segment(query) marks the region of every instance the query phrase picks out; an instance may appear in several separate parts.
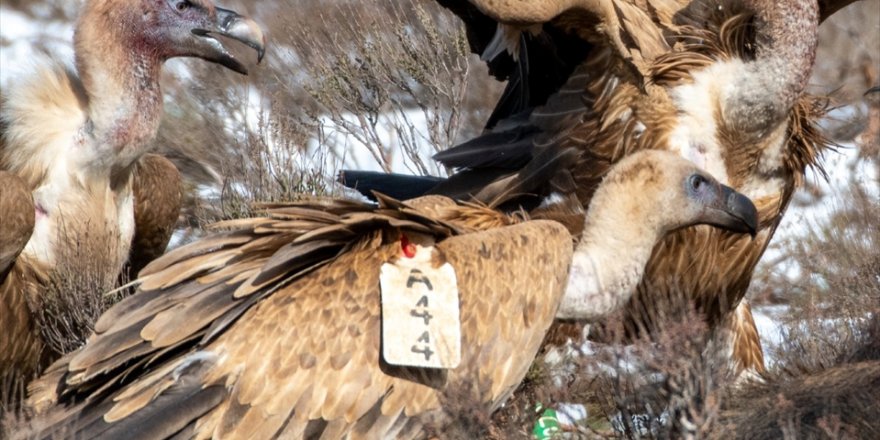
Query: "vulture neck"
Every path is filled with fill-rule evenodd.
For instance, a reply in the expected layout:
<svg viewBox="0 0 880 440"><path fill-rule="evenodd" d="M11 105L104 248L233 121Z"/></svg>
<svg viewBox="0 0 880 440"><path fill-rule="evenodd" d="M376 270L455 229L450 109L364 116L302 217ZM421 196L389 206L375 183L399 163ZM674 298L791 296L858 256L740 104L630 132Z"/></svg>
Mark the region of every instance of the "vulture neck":
<svg viewBox="0 0 880 440"><path fill-rule="evenodd" d="M755 59L747 63L732 83L724 88L722 112L723 119L733 130L744 131L743 135L756 139L763 137L779 123L786 120L788 114L807 84L814 64L818 42L819 11L817 2L809 0L744 0L744 6L755 13L756 43Z"/></svg>
<svg viewBox="0 0 880 440"><path fill-rule="evenodd" d="M619 197L608 197L608 192L597 192L588 211L582 238L574 250L567 287L556 316L558 319L597 320L620 308L629 299L641 278L654 246L664 232L657 218L657 212L629 187L627 191L612 191Z"/></svg>
<svg viewBox="0 0 880 440"><path fill-rule="evenodd" d="M77 51L77 67L88 101L86 133L91 135L95 143L95 160L92 165L103 170L109 170L113 173L127 169L146 152L146 147L157 131L162 113L162 95L158 79L162 62L156 56L133 50L128 50L120 44L96 56L92 51Z"/></svg>

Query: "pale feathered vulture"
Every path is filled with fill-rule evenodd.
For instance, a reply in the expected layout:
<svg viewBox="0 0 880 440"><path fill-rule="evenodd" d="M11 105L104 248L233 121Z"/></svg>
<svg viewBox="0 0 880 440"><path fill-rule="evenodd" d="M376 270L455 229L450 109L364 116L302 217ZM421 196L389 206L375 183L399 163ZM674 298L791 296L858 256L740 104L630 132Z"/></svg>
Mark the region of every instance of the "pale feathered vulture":
<svg viewBox="0 0 880 440"><path fill-rule="evenodd" d="M162 113L162 95L158 77L164 60L175 57L197 57L245 74L247 69L227 51L218 36L239 40L263 54L264 36L253 21L204 0L89 0L84 4L74 35L75 70L57 62L46 62L29 75L12 81L4 91L0 164L4 181L0 195L3 220L0 224L4 276L0 288L0 376L30 376L56 354L45 344L30 314L53 270L74 254L106 261L105 273L93 276L116 278L128 258L135 270L163 251L179 211L180 188L178 171L166 159L146 154L148 144L155 136ZM31 195L32 203L17 203L22 187ZM16 243L7 248L6 237L12 237ZM68 253L71 246L84 249Z"/></svg>
<svg viewBox="0 0 880 440"><path fill-rule="evenodd" d="M549 201L587 206L598 184L614 163L642 149L662 149L680 154L754 200L759 209L760 227L755 240L704 225L669 233L655 248L642 281L625 314L630 332L653 328L664 299L682 296L695 302L713 331L712 338L731 353L735 369L763 370L763 354L747 302L743 299L754 269L808 167L819 167L819 157L828 144L815 125L824 110L823 101L802 93L815 58L818 23L849 1L786 0L782 1L584 0L437 0L464 20L472 50L487 57L490 73L509 82L482 135L434 157L459 172L441 183L422 181L428 194L442 194L512 210L524 208L537 218ZM375 188L396 196L397 179L362 172L344 172L341 177L345 184L366 192ZM574 161L561 167L551 159L570 148L578 152ZM580 225L572 223L575 235Z"/></svg>
<svg viewBox="0 0 880 440"><path fill-rule="evenodd" d="M226 221L213 226L220 232L161 256L141 272L139 291L108 310L97 323L95 333L83 348L64 356L30 387L29 405L38 415L21 435L42 438L64 435L80 438L218 438L229 439L308 438L408 438L418 435L426 423L441 427L459 412L492 411L500 406L524 377L554 317L594 320L623 302L637 283L654 242L669 230L697 223L707 223L736 231L753 233L758 223L755 205L692 164L668 152L645 151L622 161L609 172L585 214L585 238L573 249L571 234L558 222L506 215L481 205L456 202L437 195L402 203L380 195L378 207L338 199L268 205L265 217ZM453 268L460 302L452 305L460 318L460 363L444 368L409 367L389 360L387 332L404 335L404 351L438 353L441 344L418 330L426 313L440 316L429 303L454 282L430 273L447 265ZM410 335L408 324L390 323L384 305L405 294L413 282L426 285L407 316L418 329ZM388 265L409 268L405 286L379 280ZM635 249L621 256L620 247Z"/></svg>

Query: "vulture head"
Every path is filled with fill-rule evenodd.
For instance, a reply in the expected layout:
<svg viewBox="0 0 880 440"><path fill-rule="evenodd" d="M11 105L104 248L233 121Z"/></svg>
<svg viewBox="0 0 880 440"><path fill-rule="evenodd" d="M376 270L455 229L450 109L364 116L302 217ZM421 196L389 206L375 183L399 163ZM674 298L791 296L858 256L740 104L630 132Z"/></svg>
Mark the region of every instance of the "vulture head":
<svg viewBox="0 0 880 440"><path fill-rule="evenodd" d="M241 73L248 71L228 50L221 37L239 41L255 49L262 58L266 38L255 21L216 6L205 0L183 1L149 0L90 0L85 3L74 32L75 71L60 62L48 60L37 65L33 73L12 79L0 111L3 128L3 146L0 150L0 168L21 178L33 194L36 216L34 231L22 255L37 261L51 269L57 264L58 249L68 243L109 241L120 265L127 257L135 227L132 217L135 203L131 188L135 166L145 154L159 127L164 105L158 76L163 63L171 57L198 57ZM156 203L139 201L143 206Z"/></svg>
<svg viewBox="0 0 880 440"><path fill-rule="evenodd" d="M45 342L55 329L36 323L34 316L53 308L41 306L55 275L74 274L108 287L117 282L126 260L135 265L164 251L180 208L179 172L167 159L146 153L160 125L163 99L158 77L164 61L174 57L197 57L241 73L248 72L243 63L233 57L222 38L238 41L256 50L261 59L265 49L265 36L253 20L213 5L209 0L86 0L74 33L75 69L53 59L37 64L31 73L11 79L0 108L0 171L20 182L26 197L14 198L12 192L0 192L7 221L0 221L0 245L11 243L0 255L1 270L13 274L0 279L0 303L7 304L0 333L0 376L29 377L62 351ZM88 282L63 291L64 304L52 319L67 323L83 309L83 296L98 290ZM25 235L13 228L31 225ZM78 270L93 260L101 263ZM32 205L14 201L32 199ZM12 244L7 237L19 237ZM66 327L61 334L73 334Z"/></svg>
<svg viewBox="0 0 880 440"><path fill-rule="evenodd" d="M246 66L233 56L219 36L243 43L257 51L258 59L262 59L265 49L265 37L256 22L235 12L217 7L208 0L145 0L130 2L96 0L87 2L77 25L74 38L77 70L88 98L89 114L98 143L115 147L119 157L113 166L124 167L142 154L143 147L155 134L161 114L162 100L158 82L160 68L166 60L176 57L194 57L218 64L241 74L247 74Z"/></svg>
<svg viewBox="0 0 880 440"><path fill-rule="evenodd" d="M591 224L599 219L607 219L609 225L622 222L637 223L652 236L660 237L673 230L698 224L707 224L732 231L755 234L758 224L757 210L749 199L728 186L719 183L712 175L674 154L658 150L644 150L622 159L607 175L591 201L587 224ZM629 193L629 198L620 196Z"/></svg>
<svg viewBox="0 0 880 440"><path fill-rule="evenodd" d="M88 2L81 16L75 37L75 41L78 65L82 66L98 60L103 50L124 49L134 58L140 58L157 66L166 60L175 57L196 57L218 64L242 74L247 74L247 68L233 56L216 36L223 36L243 43L256 50L261 61L265 48L265 38L259 26L251 19L240 15L233 11L217 7L212 2L204 0L147 0L123 3L110 0L97 0Z"/></svg>
<svg viewBox="0 0 880 440"><path fill-rule="evenodd" d="M583 235L575 250L566 291L557 314L560 319L594 320L604 317L618 309L629 300L644 272L644 268L656 243L670 231L699 224L711 225L724 230L754 235L758 226L758 213L752 201L747 197L720 183L711 175L673 153L657 150L642 150L619 161L606 176L591 201L586 217Z"/></svg>

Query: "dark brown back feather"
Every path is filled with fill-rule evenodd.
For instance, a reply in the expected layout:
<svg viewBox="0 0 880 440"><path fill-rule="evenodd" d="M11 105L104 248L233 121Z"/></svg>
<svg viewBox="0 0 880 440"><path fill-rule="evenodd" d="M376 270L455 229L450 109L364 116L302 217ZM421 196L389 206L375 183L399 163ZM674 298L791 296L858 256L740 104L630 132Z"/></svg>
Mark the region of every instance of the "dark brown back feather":
<svg viewBox="0 0 880 440"><path fill-rule="evenodd" d="M164 253L171 237L180 212L182 200L182 183L179 171L167 158L152 154L147 154L139 160L136 166L133 179L135 234L133 238L129 259L129 279L133 279L148 263Z"/></svg>

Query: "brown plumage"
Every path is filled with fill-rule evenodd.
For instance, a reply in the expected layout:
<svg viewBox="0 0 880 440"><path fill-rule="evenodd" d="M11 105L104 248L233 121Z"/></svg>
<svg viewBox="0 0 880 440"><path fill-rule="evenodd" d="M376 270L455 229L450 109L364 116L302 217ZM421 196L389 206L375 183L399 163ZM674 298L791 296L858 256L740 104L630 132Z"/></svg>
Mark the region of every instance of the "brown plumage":
<svg viewBox="0 0 880 440"><path fill-rule="evenodd" d="M542 217L543 203L553 193L566 203L588 204L603 175L620 159L643 149L661 149L679 153L754 200L759 209L760 229L755 241L704 225L676 231L657 244L637 294L627 307L626 320L631 331L650 330L668 299L689 298L704 313L715 337L727 340L737 368L763 369L763 358L752 319L743 298L755 267L808 167L819 168L820 154L828 144L815 125L824 110L822 101L802 93L813 62L818 22L846 2L825 2L821 12L812 1L760 1L726 2L722 8L710 1L533 1L473 1L437 0L464 19L473 52L482 53L488 46L497 26L529 27L541 23L544 32L536 37L523 32L518 63L502 53L489 63L491 73L509 83L487 126L489 133L435 156L446 165L460 168L460 172L428 192L482 201L506 209L528 209L534 218ZM577 158L563 172L539 177L522 172L560 151L577 150Z"/></svg>
<svg viewBox="0 0 880 440"><path fill-rule="evenodd" d="M4 214L3 225L0 229L0 322L9 333L0 338L0 386L15 387L20 379L15 375L23 366L20 362L40 357L40 351L33 334L36 330L30 313L19 313L28 309L28 297L15 287L32 283L34 279L25 267L15 264L16 259L25 246L33 230L34 224L34 206L32 194L23 181L15 175L4 171L0 171L0 213ZM0 410L9 402L3 401L17 397L0 394ZM15 394L18 389L0 390Z"/></svg>
<svg viewBox="0 0 880 440"><path fill-rule="evenodd" d="M379 196L379 207L338 200L318 200L265 206L266 217L227 221L212 227L222 232L170 252L141 271L140 290L103 314L87 346L62 358L31 386L30 407L39 414L27 433L41 438L63 433L89 438L112 438L135 431L142 438L312 438L408 438L421 432L424 424L445 424L458 414L496 410L523 379L553 319L564 307L570 319L600 313L580 295L628 295L638 279L627 270L632 266L643 266L648 253L620 269L603 261L601 253L614 253L605 243L592 243L596 265L582 266L573 255L571 237L561 223L505 215L481 205L457 203L445 197L431 196L405 203ZM629 158L612 171L587 215L588 224L603 224L629 214L645 220L621 231L619 240L645 249L667 230L700 221L744 231L755 230L754 207L747 199L720 186L706 173L670 153L646 152ZM407 243L436 247L429 256L434 266L449 262L455 270L460 297L462 345L460 366L447 370L394 367L380 355L380 295L379 276L381 264L405 258ZM567 283L570 263L599 283ZM630 193L635 186L646 189L641 201L613 196Z"/></svg>
<svg viewBox="0 0 880 440"><path fill-rule="evenodd" d="M12 267L12 274L3 281L5 314L0 331L0 347L6 347L0 359L0 375L30 376L58 353L44 344L38 328L25 328L44 288L59 267L76 267L83 259L103 262L88 277L100 284L113 284L132 250L132 238L137 234L134 252L134 264L140 265L168 240L169 224L179 206L179 188L174 188L175 180L162 181L163 188L154 184L158 176L145 176L146 170L159 169L153 158L142 159L157 130L162 112L162 95L159 85L159 73L164 60L180 56L198 57L244 74L246 70L214 36L221 34L263 51L263 35L253 21L204 1L149 1L89 0L85 4L74 35L75 71L49 59L25 77L14 80L5 91L0 116L2 131L0 146L0 168L22 180L34 199L31 206L20 204L3 213L0 236L15 232L16 222L7 222L5 218L34 217L33 233ZM78 313L74 292L65 302L74 306L53 319L67 323L66 313ZM138 219L153 223L135 225L135 210ZM139 180L138 193L134 195L133 180ZM163 165L165 177L172 171Z"/></svg>
<svg viewBox="0 0 880 440"><path fill-rule="evenodd" d="M16 259L25 246L34 228L34 204L32 195L23 181L15 175L4 171L0 171L0 212L4 213L4 227L0 229L0 283L1 283Z"/></svg>
<svg viewBox="0 0 880 440"><path fill-rule="evenodd" d="M182 201L182 182L180 173L171 161L159 155L147 154L137 163L132 182L134 201L134 221L135 227L130 254L128 260L128 271L130 280L151 261L163 254L170 240L180 212Z"/></svg>
<svg viewBox="0 0 880 440"><path fill-rule="evenodd" d="M411 416L439 413L443 390L498 404L516 387L529 365L551 320L565 281L571 239L562 227L552 222L534 222L452 238L466 230L463 225L423 217L418 211L389 202L378 209L344 201L269 206L266 218L239 220L216 226L229 231L169 253L146 268L140 291L112 308L97 324L97 333L84 349L64 358L39 381L32 398L37 408L57 400L69 401L65 391L55 395L56 383L73 393L87 393L97 385L112 393L87 396L92 405L73 407L71 421L86 438L113 438L116 429L136 429L145 438L168 438L182 429L185 437L247 438L298 437L324 432L331 438L350 431L354 437L408 436L417 426ZM379 265L400 258L402 233L413 242L426 245L436 240L438 264L448 260L456 268L462 297L461 312L463 342L462 367L448 372L391 367L379 361ZM173 396L185 398L189 407L170 416L160 413L183 403ZM468 210L482 218L481 208L454 207L465 220ZM496 318L490 326L484 322L489 313ZM142 377L134 384L124 376ZM522 288L530 282L538 283L534 289Z"/></svg>
<svg viewBox="0 0 880 440"><path fill-rule="evenodd" d="M767 383L754 383L746 385L721 413L719 419L718 438L759 440L785 438L811 439L834 438L873 439L880 435L880 421L876 416L880 401L877 391L880 387L880 360L842 363L815 371L800 372L796 374L778 374L765 379Z"/></svg>

